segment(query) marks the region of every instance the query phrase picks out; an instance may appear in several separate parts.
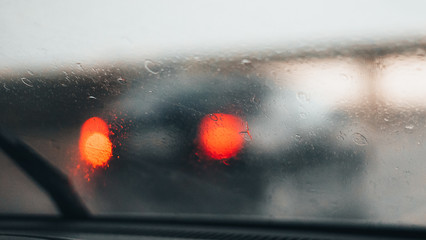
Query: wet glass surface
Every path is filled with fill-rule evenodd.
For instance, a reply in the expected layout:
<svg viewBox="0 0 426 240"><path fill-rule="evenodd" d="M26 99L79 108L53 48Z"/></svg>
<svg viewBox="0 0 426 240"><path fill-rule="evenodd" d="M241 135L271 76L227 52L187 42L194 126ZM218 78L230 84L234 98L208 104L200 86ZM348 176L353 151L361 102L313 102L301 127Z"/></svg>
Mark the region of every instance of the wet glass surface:
<svg viewBox="0 0 426 240"><path fill-rule="evenodd" d="M69 178L83 201L94 215L186 215L245 216L273 219L299 219L358 220L372 222L424 225L426 213L425 163L426 55L424 38L409 38L395 30L397 37L361 41L354 35L347 41L333 39L335 31L346 34L333 19L315 18L289 25L279 34L268 25L259 32L254 31L257 25L238 20L253 28L230 28L223 32L216 30L228 27L232 11L219 18L213 38L202 24L213 20L194 21L207 13L191 11L177 30L160 21L139 21L135 23L126 18L140 12L123 13L122 22L108 19L106 26L112 30L105 33L92 27L105 23L97 18L88 24L84 21L68 35L73 18L58 11L39 21L33 19L46 11L38 9L21 21L32 24L22 24L4 10L0 16L12 21L26 31L0 24L0 29L5 33L0 45L0 126L16 134ZM0 214L59 214L43 191L5 156L0 153ZM331 31L322 44L299 44L299 40L318 34L317 28ZM419 15L411 15L398 25L402 31L415 23L420 27ZM392 2L383 14L398 13L399 5ZM246 7L253 10L240 15L250 23L248 16L264 4ZM384 31L395 26L391 20L386 27L364 16ZM150 38L138 32L157 37L155 44L142 42ZM48 37L43 38L34 32L43 29ZM352 30L359 30L358 22L353 20ZM319 21L313 28L298 28ZM83 19L93 15L82 9ZM107 54L99 46L112 46ZM35 41L25 42L24 32ZM195 47L195 43L206 47L208 52ZM212 47L207 38L220 43ZM114 10L112 5L103 9L108 12ZM239 37L254 40L248 44ZM48 25L58 18L59 25ZM3 9L15 9L6 4ZM357 13L364 8L351 9Z"/></svg>
<svg viewBox="0 0 426 240"><path fill-rule="evenodd" d="M190 58L181 62L171 59L150 60L141 65L107 66L86 69L78 64L71 69L47 74L34 72L2 77L1 109L8 113L1 116L1 125L15 132L72 180L80 196L94 214L206 214L258 216L277 219L300 218L361 219L388 222L401 221L418 224L422 220L425 191L423 186L424 120L423 88L425 55L418 53L422 48L397 53L379 54L373 50L366 52L369 56L346 55L306 57L277 55L269 61L245 58L230 61ZM102 133L110 143L105 145L104 138L85 139L83 123L95 116L105 123L94 123L95 129L87 134ZM1 203L2 212L19 212L24 210L11 208L8 200ZM10 179L17 174L6 170L3 178ZM3 186L1 193L4 200L9 188ZM22 198L27 198L30 193L22 190ZM91 160L93 156L102 163L96 164ZM39 207L41 212L55 212ZM25 184L18 179L15 184Z"/></svg>

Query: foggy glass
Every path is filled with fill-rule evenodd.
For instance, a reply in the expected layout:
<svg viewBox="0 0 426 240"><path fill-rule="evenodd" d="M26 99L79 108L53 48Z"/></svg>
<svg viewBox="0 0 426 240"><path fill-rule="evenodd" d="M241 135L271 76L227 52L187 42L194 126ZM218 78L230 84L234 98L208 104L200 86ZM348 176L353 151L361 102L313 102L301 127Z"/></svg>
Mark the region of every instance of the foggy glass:
<svg viewBox="0 0 426 240"><path fill-rule="evenodd" d="M199 214L259 216L276 219L309 218L348 219L387 222L422 223L425 193L423 186L424 120L425 73L423 48L419 47L383 53L374 49L358 54L328 53L311 57L304 55L271 55L267 57L214 60L195 57L184 59L150 59L138 64L107 66L87 69L79 63L64 71L45 73L26 72L10 76L2 76L1 108L6 112L1 118L1 125L17 133L21 138L69 176L85 203L94 214ZM233 157L217 160L201 156L197 140L201 119L213 114L216 122L219 114L231 114L240 118L247 124L247 131L243 131L243 148ZM85 121L94 116L104 119L109 125L114 154L105 167L94 167L82 160L79 150L80 129ZM8 200L1 203L2 212L18 212ZM16 173L3 168L2 179L16 178ZM2 199L10 195L10 188L2 185ZM26 191L19 191L15 198L29 199ZM27 185L22 180L16 179L16 188ZM52 208L38 208L42 212L53 212ZM42 202L45 196L30 197ZM2 155L2 162L12 163Z"/></svg>
<svg viewBox="0 0 426 240"><path fill-rule="evenodd" d="M264 13L269 22L278 22L285 30L276 32L276 27L252 20L251 13L270 5L259 3L242 7L233 3L245 18L236 20L247 28L233 27L233 10L216 17L218 5L210 11L189 11L190 1L174 7L190 12L178 28L168 24L177 20L159 21L173 10L155 11L162 4L153 4L145 16L138 11L140 5L134 3L134 10L113 19L93 18L89 7L82 9L82 17L74 29L72 16L57 10L39 22L34 16L43 15L45 10L35 7L34 13L19 20L6 10L21 9L14 4L4 5L0 19L14 20L15 28L1 20L0 58L0 127L14 133L70 178L80 197L94 215L132 216L155 215L192 215L290 220L339 220L425 225L426 216L426 189L423 184L425 177L426 46L420 35L401 34L406 30L412 33L425 26L424 13L412 10L402 22L373 20L399 13L400 6L393 1L379 11L362 19L362 24L346 10L326 18L318 11L309 10L308 14L316 17L288 21L272 9L273 14ZM46 194L0 151L0 214L59 214ZM84 158L81 148L81 130L84 123L93 116L103 119L107 125L113 153L105 166L94 166ZM238 130L233 130L241 144L227 157L215 159L215 155L204 150L200 142L204 120L218 127L228 115L238 119ZM297 3L286 10L290 20L295 19L292 9L306 9ZM369 3L352 4L354 13L360 13ZM108 13L115 12L116 3L102 8ZM129 17L141 14L141 20L135 21ZM213 30L202 25L206 23L216 26ZM70 9L80 9L79 5L70 4ZM386 35L388 30L396 27L390 36ZM53 9L63 9L52 2Z"/></svg>

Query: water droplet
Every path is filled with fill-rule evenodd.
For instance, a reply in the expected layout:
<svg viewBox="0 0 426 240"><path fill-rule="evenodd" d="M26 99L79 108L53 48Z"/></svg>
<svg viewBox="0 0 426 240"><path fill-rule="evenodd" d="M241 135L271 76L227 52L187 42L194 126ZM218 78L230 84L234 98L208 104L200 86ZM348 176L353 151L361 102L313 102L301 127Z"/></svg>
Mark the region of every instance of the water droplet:
<svg viewBox="0 0 426 240"><path fill-rule="evenodd" d="M310 100L309 96L305 93L303 92L299 92L298 91L297 96L298 101L302 103L309 102Z"/></svg>
<svg viewBox="0 0 426 240"><path fill-rule="evenodd" d="M6 83L3 83L3 88L8 91L11 91L9 90L11 89L7 88Z"/></svg>
<svg viewBox="0 0 426 240"><path fill-rule="evenodd" d="M410 123L410 124L405 125L404 127L404 131L409 134L413 133L415 128L415 125Z"/></svg>
<svg viewBox="0 0 426 240"><path fill-rule="evenodd" d="M154 74L158 74L159 72L160 71L155 71L153 70L156 64L153 61L149 60L145 60L145 64L144 65L146 70L151 73Z"/></svg>
<svg viewBox="0 0 426 240"><path fill-rule="evenodd" d="M230 165L229 160L230 159L226 159L222 161L223 164L229 166Z"/></svg>
<svg viewBox="0 0 426 240"><path fill-rule="evenodd" d="M81 63L76 63L79 68L83 71L84 71L84 69Z"/></svg>
<svg viewBox="0 0 426 240"><path fill-rule="evenodd" d="M352 76L342 73L341 75L340 73L340 75L344 81L347 81L352 79Z"/></svg>
<svg viewBox="0 0 426 240"><path fill-rule="evenodd" d="M96 97L92 96L87 97L90 99L96 99Z"/></svg>
<svg viewBox="0 0 426 240"><path fill-rule="evenodd" d="M294 139L299 142L303 139L302 138L299 134L295 134L293 137L293 139Z"/></svg>
<svg viewBox="0 0 426 240"><path fill-rule="evenodd" d="M343 141L345 139L346 135L346 134L340 131L338 135L336 137L337 139Z"/></svg>
<svg viewBox="0 0 426 240"><path fill-rule="evenodd" d="M27 70L27 73L32 76L35 74L30 70Z"/></svg>
<svg viewBox="0 0 426 240"><path fill-rule="evenodd" d="M305 112L300 112L299 114L300 118L305 119L307 119L307 113Z"/></svg>
<svg viewBox="0 0 426 240"><path fill-rule="evenodd" d="M389 119L385 117L384 120L386 122L390 121L389 120Z"/></svg>
<svg viewBox="0 0 426 240"><path fill-rule="evenodd" d="M383 70L387 67L386 66L383 62L379 61L376 63L378 69Z"/></svg>
<svg viewBox="0 0 426 240"><path fill-rule="evenodd" d="M414 125L412 124L408 124L410 125L406 125L405 128L405 129L412 130L414 129Z"/></svg>
<svg viewBox="0 0 426 240"><path fill-rule="evenodd" d="M243 59L241 62L242 65L250 65L252 62L248 59Z"/></svg>
<svg viewBox="0 0 426 240"><path fill-rule="evenodd" d="M210 114L209 117L211 120L216 121L218 120L218 117L214 114Z"/></svg>
<svg viewBox="0 0 426 240"><path fill-rule="evenodd" d="M367 138L360 133L355 133L353 134L352 135L352 139L354 143L358 145L363 146L368 144Z"/></svg>
<svg viewBox="0 0 426 240"><path fill-rule="evenodd" d="M24 77L22 79L21 77L22 84L23 82L26 86L30 87L34 87L33 86L32 82L28 79Z"/></svg>
<svg viewBox="0 0 426 240"><path fill-rule="evenodd" d="M245 141L252 141L252 137L249 130L248 122L245 122L245 129L246 129L245 131L241 131L240 134L241 135L242 135Z"/></svg>
<svg viewBox="0 0 426 240"><path fill-rule="evenodd" d="M246 141L252 141L252 137L248 131L243 131L239 133L239 134L244 137L242 138Z"/></svg>
<svg viewBox="0 0 426 240"><path fill-rule="evenodd" d="M127 82L124 78L120 77L116 80L121 84L126 84Z"/></svg>

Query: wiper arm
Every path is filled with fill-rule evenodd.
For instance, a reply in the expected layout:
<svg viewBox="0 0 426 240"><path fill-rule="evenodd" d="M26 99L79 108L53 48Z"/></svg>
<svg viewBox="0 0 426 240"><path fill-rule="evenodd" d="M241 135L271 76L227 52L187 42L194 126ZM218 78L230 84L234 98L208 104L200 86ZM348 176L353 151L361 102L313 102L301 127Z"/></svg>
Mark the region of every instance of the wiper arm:
<svg viewBox="0 0 426 240"><path fill-rule="evenodd" d="M91 215L76 193L67 177L54 167L50 163L37 153L30 147L15 137L5 134L0 128L0 148L28 175L46 191L64 217L69 218L87 218Z"/></svg>

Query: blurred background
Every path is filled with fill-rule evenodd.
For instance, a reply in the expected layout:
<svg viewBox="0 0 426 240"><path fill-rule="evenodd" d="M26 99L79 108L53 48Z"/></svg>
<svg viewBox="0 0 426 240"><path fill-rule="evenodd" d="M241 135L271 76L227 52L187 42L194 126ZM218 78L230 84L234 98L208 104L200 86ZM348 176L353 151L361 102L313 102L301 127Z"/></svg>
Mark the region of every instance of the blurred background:
<svg viewBox="0 0 426 240"><path fill-rule="evenodd" d="M83 201L94 215L209 215L294 220L341 220L424 225L426 213L425 161L426 59L426 4L422 1L148 1L77 1L69 2L47 1L10 1L0 0L0 126L15 133L69 177ZM59 214L48 196L9 159L0 152L0 214ZM206 118L221 122L224 114L238 117L243 123L243 147L230 158L212 159L203 155L200 146L201 121ZM104 167L93 166L83 158L79 144L83 123L94 116L107 122L113 154Z"/></svg>

